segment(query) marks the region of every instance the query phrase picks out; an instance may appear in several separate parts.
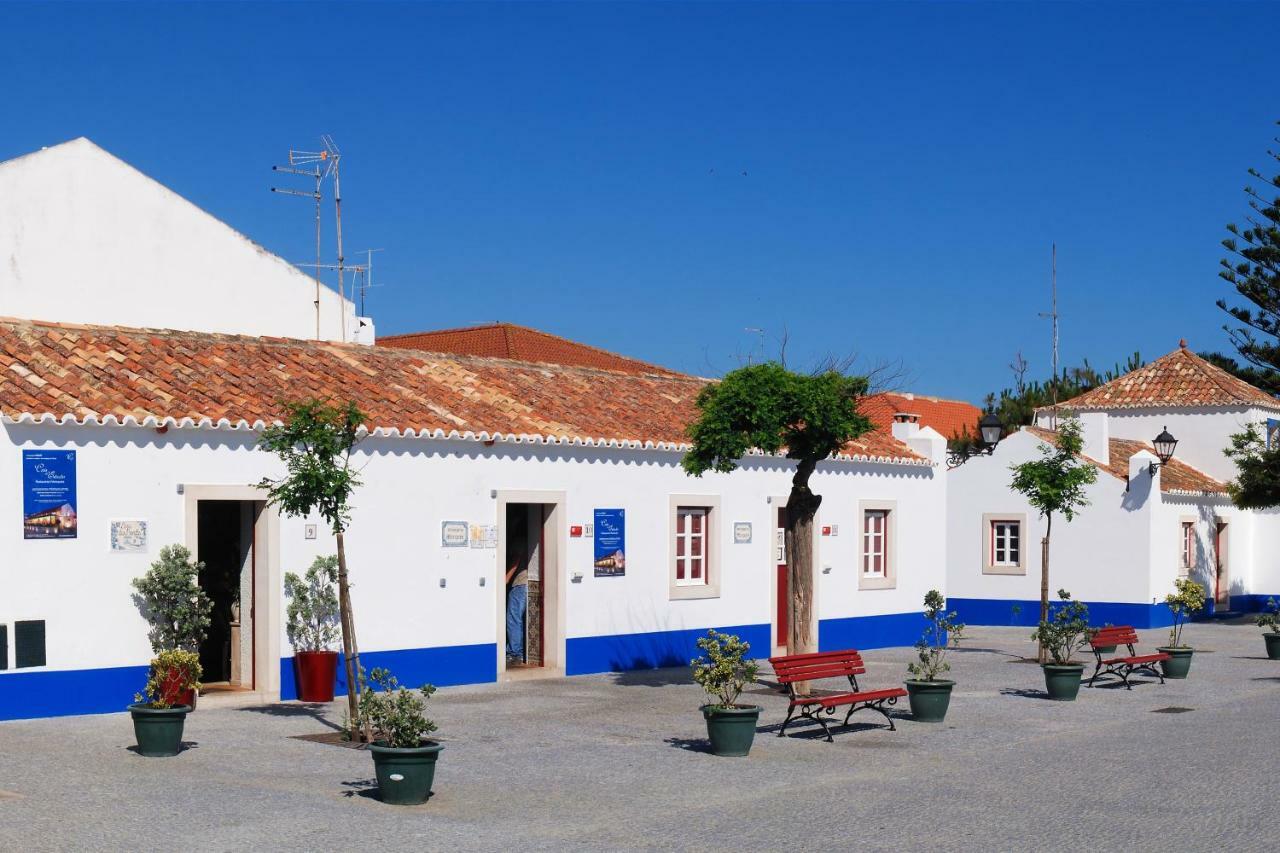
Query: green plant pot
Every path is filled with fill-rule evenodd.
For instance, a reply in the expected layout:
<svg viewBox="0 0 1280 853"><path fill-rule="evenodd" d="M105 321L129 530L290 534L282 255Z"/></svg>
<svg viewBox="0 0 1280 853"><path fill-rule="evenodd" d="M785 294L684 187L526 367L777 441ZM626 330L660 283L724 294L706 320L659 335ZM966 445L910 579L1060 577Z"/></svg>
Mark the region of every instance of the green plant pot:
<svg viewBox="0 0 1280 853"><path fill-rule="evenodd" d="M904 682L908 695L909 703L913 719L920 722L941 722L945 719L955 681L939 679L934 681L908 680Z"/></svg>
<svg viewBox="0 0 1280 853"><path fill-rule="evenodd" d="M1107 646L1097 647L1096 651L1100 653L1104 656L1111 655L1116 652L1117 646L1113 645Z"/></svg>
<svg viewBox="0 0 1280 853"><path fill-rule="evenodd" d="M1074 701L1079 693L1084 665L1080 664L1042 664L1047 692L1050 699L1058 701Z"/></svg>
<svg viewBox="0 0 1280 853"><path fill-rule="evenodd" d="M1268 658L1275 660L1280 660L1280 632L1268 632L1263 635Z"/></svg>
<svg viewBox="0 0 1280 853"><path fill-rule="evenodd" d="M437 757L443 746L433 742L425 742L419 747L396 748L375 743L368 746L374 762L380 797L384 803L400 805L417 805L425 802L431 794Z"/></svg>
<svg viewBox="0 0 1280 853"><path fill-rule="evenodd" d="M728 708L706 705L701 708L705 719L712 752L717 756L736 757L747 756L753 743L761 707L757 706L743 706Z"/></svg>
<svg viewBox="0 0 1280 853"><path fill-rule="evenodd" d="M182 705L164 709L153 708L143 704L129 705L139 754L150 757L165 757L177 755L181 750L185 719L190 710L188 706Z"/></svg>
<svg viewBox="0 0 1280 853"><path fill-rule="evenodd" d="M1174 648L1170 647L1159 647L1158 650L1169 654L1171 659L1160 662L1165 679L1183 679L1187 678L1194 650L1187 647Z"/></svg>

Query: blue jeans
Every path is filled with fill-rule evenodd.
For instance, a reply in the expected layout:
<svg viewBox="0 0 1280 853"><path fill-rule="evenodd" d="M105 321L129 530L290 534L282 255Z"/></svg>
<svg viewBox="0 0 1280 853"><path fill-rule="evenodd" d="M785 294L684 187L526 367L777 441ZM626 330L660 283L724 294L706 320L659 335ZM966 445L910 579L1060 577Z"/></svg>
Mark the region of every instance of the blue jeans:
<svg viewBox="0 0 1280 853"><path fill-rule="evenodd" d="M512 586L508 591L507 602L506 629L506 653L508 657L524 659L525 620L528 589L527 585Z"/></svg>

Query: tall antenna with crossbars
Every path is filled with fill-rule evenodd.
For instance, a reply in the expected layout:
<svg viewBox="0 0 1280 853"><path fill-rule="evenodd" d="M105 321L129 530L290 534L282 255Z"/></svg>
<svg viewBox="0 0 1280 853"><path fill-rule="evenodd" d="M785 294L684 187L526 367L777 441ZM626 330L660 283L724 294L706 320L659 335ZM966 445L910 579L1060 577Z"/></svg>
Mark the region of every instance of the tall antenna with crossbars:
<svg viewBox="0 0 1280 853"><path fill-rule="evenodd" d="M1038 314L1043 318L1050 318L1052 322L1052 363L1053 379L1051 387L1051 403L1052 401L1050 428L1056 430L1059 375L1059 315L1057 307L1056 268L1056 241L1051 246L1051 312Z"/></svg>

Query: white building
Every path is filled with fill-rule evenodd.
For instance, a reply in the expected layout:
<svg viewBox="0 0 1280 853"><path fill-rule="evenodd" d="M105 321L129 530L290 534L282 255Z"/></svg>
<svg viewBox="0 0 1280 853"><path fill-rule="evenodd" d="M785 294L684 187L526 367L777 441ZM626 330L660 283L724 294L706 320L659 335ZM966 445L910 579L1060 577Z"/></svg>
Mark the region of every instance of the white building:
<svg viewBox="0 0 1280 853"><path fill-rule="evenodd" d="M1233 465L1223 453L1231 434L1280 416L1280 402L1203 360L1181 345L1177 351L1063 404L1060 410L1076 413L1082 422L1085 456L1100 469L1096 483L1088 489L1089 505L1071 522L1054 518L1050 559L1051 598L1062 587L1089 604L1092 622L1154 627L1171 623L1163 600L1178 576L1192 576L1206 588L1212 610L1256 610L1269 595L1280 594L1280 568L1270 556L1280 539L1280 519L1275 512L1237 511L1227 498L1225 484L1233 475ZM1034 624L1038 618L1043 521L1022 496L1010 489L1011 466L1038 457L1043 443L1053 441L1052 411L1037 412L1037 427L1024 429L1000 442L993 455L973 458L948 473L952 498L948 510L948 595L951 603L970 624ZM1174 458L1151 474L1151 464L1157 462L1151 442L1165 428L1178 440Z"/></svg>
<svg viewBox="0 0 1280 853"><path fill-rule="evenodd" d="M206 681L250 691L264 700L294 696L292 654L283 631L282 576L335 549L320 518L281 518L255 483L282 473L276 458L255 448L260 428L281 416L281 402L313 396L353 400L367 413L369 432L356 453L362 479L347 539L362 663L390 667L406 683L452 684L500 679L505 671L504 574L510 552L531 570L530 660L550 673L574 674L684 663L695 653L693 640L712 627L738 632L761 656L778 648L785 597L776 533L793 466L784 459L752 455L738 472L691 478L679 466L696 395L707 380L675 375L563 366L314 340L310 280L83 140L0 166L3 312L36 317L0 322L0 493L0 549L0 719L121 710L141 686L151 649L130 586L166 543L184 543L209 565L201 580L226 618L204 649ZM942 477L945 439L905 417L888 431L873 432L818 469L812 485L823 496L815 567L816 631L821 649L902 645L919 638L923 596L944 584L947 477ZM150 284L122 302L93 300L96 286L49 234L80 230L77 246L97 246L99 225L124 244ZM151 195L152 215L85 219L68 200L47 211L35 203L41 183L65 189L84 179L85 159L100 164L137 195ZM207 292L226 257L246 265L225 282L276 308L245 319ZM621 523L624 557L622 570L600 563L597 526ZM61 292L61 300L27 294L30 287ZM21 188L21 211L6 202L11 187ZM146 303L162 281L160 306Z"/></svg>

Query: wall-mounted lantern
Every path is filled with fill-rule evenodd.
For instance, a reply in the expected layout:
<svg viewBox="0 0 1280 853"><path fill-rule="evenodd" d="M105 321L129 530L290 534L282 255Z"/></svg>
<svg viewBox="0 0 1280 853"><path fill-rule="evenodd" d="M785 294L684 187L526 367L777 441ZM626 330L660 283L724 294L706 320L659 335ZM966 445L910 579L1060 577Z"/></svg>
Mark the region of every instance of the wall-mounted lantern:
<svg viewBox="0 0 1280 853"><path fill-rule="evenodd" d="M1150 463L1147 470L1151 476L1155 475L1161 466L1166 465L1173 457L1178 441L1168 432L1167 427L1153 440L1156 455L1160 463Z"/></svg>

